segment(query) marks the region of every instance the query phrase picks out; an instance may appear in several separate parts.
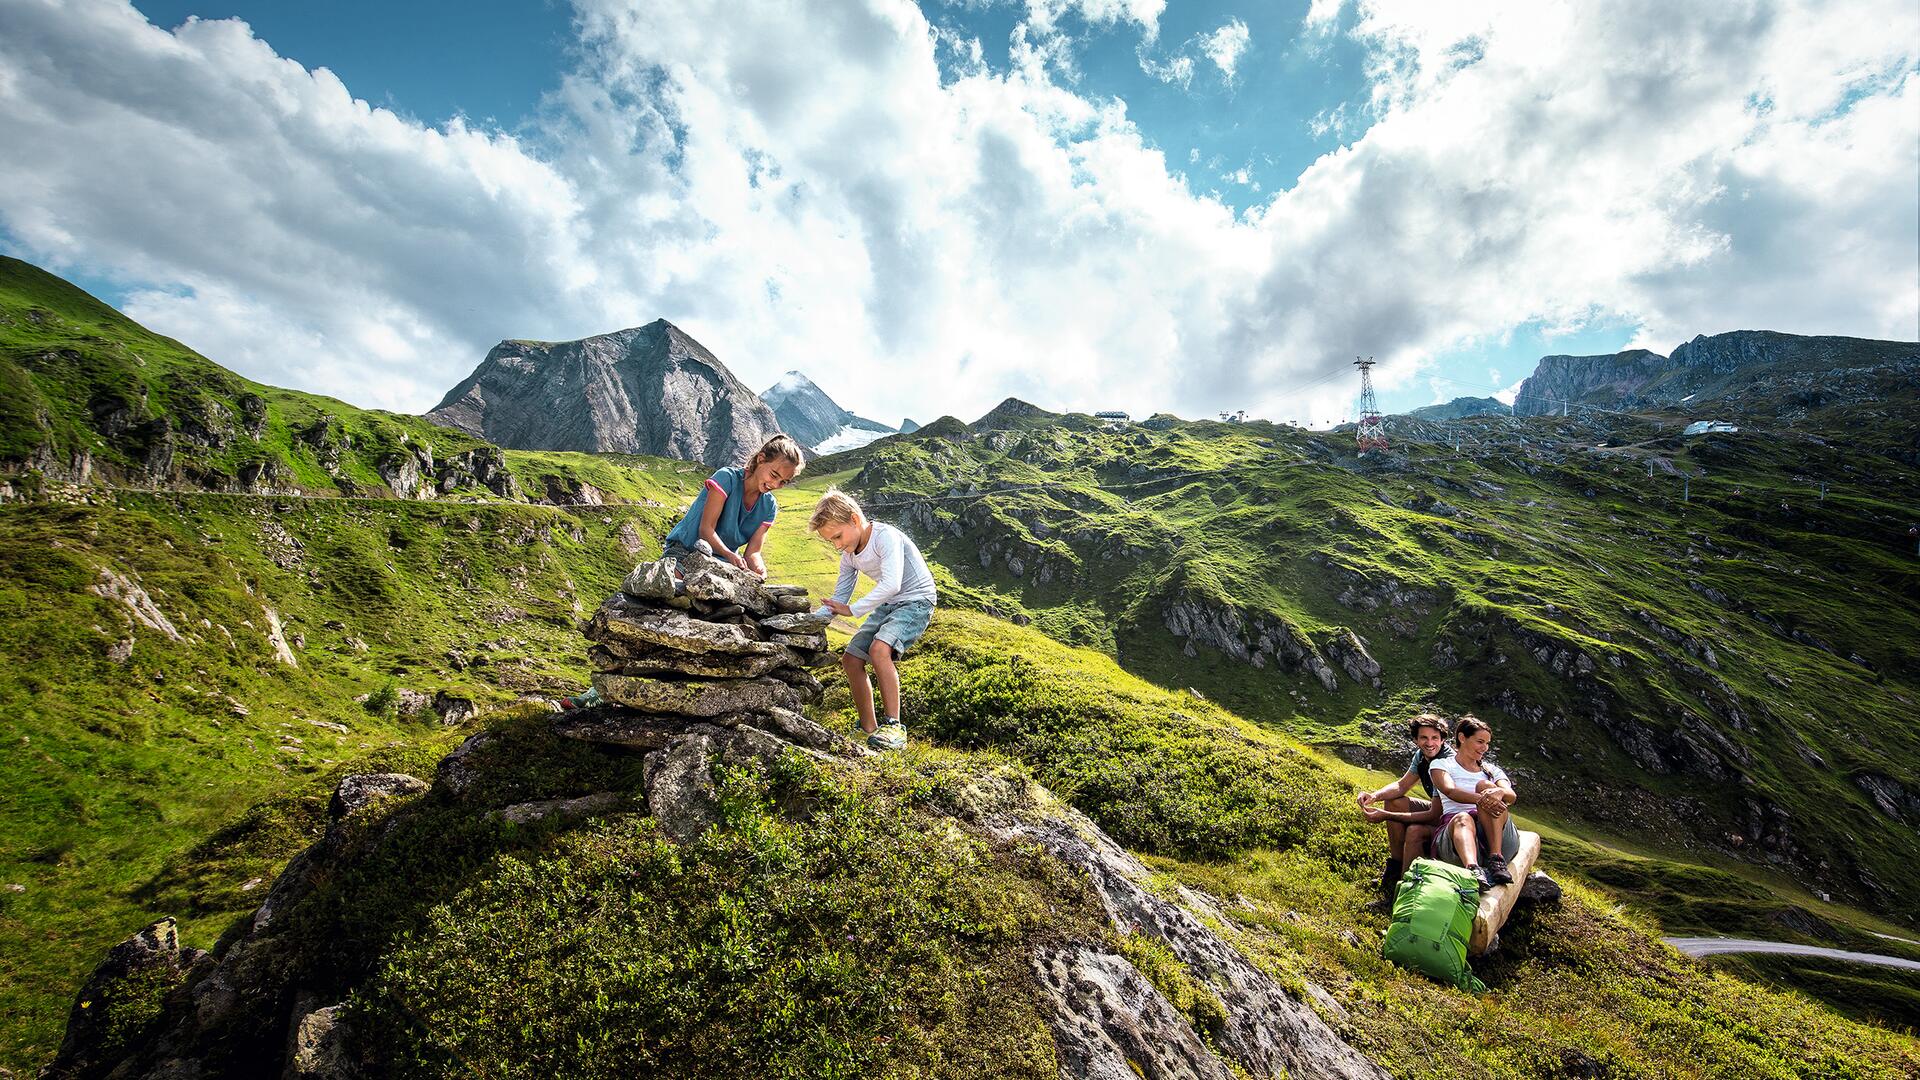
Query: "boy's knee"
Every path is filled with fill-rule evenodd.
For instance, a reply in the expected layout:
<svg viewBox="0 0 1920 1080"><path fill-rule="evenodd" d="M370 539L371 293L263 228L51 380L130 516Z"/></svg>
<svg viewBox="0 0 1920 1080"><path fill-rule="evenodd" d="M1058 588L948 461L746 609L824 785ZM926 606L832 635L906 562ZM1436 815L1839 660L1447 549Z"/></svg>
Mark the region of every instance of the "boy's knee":
<svg viewBox="0 0 1920 1080"><path fill-rule="evenodd" d="M850 673L858 673L864 670L865 660L849 652L842 652L842 663L843 669Z"/></svg>
<svg viewBox="0 0 1920 1080"><path fill-rule="evenodd" d="M891 661L893 657L893 650L885 641L875 640L869 648L869 653L872 658L879 661Z"/></svg>

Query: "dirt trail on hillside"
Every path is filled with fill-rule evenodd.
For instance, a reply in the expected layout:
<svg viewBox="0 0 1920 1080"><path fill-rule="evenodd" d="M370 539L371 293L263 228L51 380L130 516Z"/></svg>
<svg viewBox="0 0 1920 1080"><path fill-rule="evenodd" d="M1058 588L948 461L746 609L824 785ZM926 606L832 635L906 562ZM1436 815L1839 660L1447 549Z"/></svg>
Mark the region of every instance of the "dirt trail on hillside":
<svg viewBox="0 0 1920 1080"><path fill-rule="evenodd" d="M1693 957L1727 953L1769 953L1842 960L1915 970L1920 970L1920 961L1877 954L1848 951L1786 942L1708 937L1666 937L1664 941L1679 951Z"/></svg>

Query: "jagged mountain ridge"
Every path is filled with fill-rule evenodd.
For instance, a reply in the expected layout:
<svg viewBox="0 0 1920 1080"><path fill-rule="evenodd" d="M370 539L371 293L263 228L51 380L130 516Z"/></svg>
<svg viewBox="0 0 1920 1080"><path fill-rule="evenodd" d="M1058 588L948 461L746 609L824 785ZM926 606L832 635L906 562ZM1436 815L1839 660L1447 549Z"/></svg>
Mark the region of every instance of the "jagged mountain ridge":
<svg viewBox="0 0 1920 1080"><path fill-rule="evenodd" d="M1448 402L1412 409L1406 415L1420 420L1439 421L1462 419L1473 416L1504 416L1513 414L1513 407L1494 398L1486 398L1462 396Z"/></svg>
<svg viewBox="0 0 1920 1080"><path fill-rule="evenodd" d="M503 341L494 347L473 372L425 416L430 420L513 449L643 454L699 461L713 467L743 463L780 426L771 408L741 382L709 350L663 318L645 326L566 342Z"/></svg>
<svg viewBox="0 0 1920 1080"><path fill-rule="evenodd" d="M1920 368L1920 343L1745 330L1698 337L1675 348L1668 358L1642 348L1604 356L1544 356L1516 395L1514 414L1522 416L1558 413L1584 405L1625 410L1688 406L1696 411L1721 406L1747 417L1804 416L1806 410L1840 402L1872 400L1879 395L1859 378L1869 373L1909 380Z"/></svg>
<svg viewBox="0 0 1920 1080"><path fill-rule="evenodd" d="M895 431L881 423L857 416L839 405L805 374L798 371L789 371L781 380L759 395L773 410L782 430L795 438L810 451L830 453L854 448Z"/></svg>

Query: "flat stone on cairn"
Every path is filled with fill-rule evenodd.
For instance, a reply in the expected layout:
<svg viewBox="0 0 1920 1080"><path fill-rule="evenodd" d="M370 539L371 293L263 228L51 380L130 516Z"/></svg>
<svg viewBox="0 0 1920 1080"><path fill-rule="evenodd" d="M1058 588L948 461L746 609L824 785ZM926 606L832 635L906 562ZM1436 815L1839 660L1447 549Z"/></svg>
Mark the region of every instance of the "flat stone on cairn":
<svg viewBox="0 0 1920 1080"><path fill-rule="evenodd" d="M826 658L825 621L810 614L807 590L797 585L769 584L721 560L700 553L638 565L587 622L588 657L602 705L558 718L554 729L563 736L603 744L687 756L683 743L721 752L753 753L792 744L816 752L855 753L850 743L802 715L803 706L819 700L823 687L810 670Z"/></svg>

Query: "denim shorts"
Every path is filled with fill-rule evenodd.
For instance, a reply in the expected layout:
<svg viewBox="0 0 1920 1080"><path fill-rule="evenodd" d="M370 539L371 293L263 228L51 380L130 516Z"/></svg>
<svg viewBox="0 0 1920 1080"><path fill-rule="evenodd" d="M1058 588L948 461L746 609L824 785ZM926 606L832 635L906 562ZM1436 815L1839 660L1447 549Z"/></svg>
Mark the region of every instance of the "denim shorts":
<svg viewBox="0 0 1920 1080"><path fill-rule="evenodd" d="M869 650L873 640L886 642L896 658L903 656L927 629L935 606L932 600L911 600L902 602L883 604L871 612L846 646L847 653L863 660L870 659Z"/></svg>
<svg viewBox="0 0 1920 1080"><path fill-rule="evenodd" d="M1478 852L1483 863L1488 850L1488 833L1475 808L1449 814L1443 819L1430 843L1434 855L1441 860L1463 866L1450 826L1453 818L1463 814L1472 817L1475 823ZM1518 831L1513 816L1510 812L1504 816L1502 851L1503 857L1510 859L1516 854L1518 847Z"/></svg>

